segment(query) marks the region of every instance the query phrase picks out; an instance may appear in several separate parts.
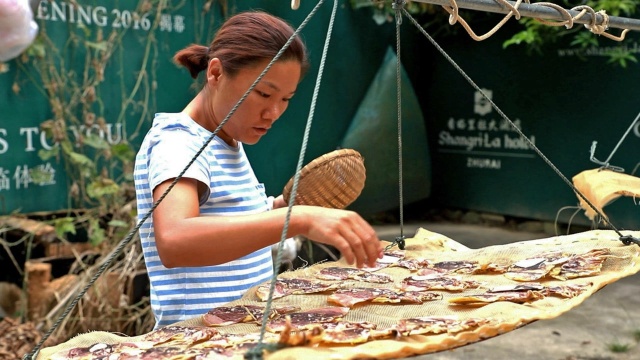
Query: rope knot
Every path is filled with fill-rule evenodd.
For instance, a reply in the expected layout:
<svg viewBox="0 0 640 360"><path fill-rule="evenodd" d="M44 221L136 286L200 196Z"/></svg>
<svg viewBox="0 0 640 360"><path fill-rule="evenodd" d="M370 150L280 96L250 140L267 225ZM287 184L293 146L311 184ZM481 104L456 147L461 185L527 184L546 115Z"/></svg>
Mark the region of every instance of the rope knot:
<svg viewBox="0 0 640 360"><path fill-rule="evenodd" d="M392 9L396 10L400 10L405 7L406 1L404 0L394 0L392 4Z"/></svg>
<svg viewBox="0 0 640 360"><path fill-rule="evenodd" d="M600 11L592 13L591 21L590 24L584 24L585 28L589 29L593 34L600 35L605 33L609 26L609 16L607 15L605 10L600 10ZM600 15L602 18L602 23L600 24L597 23L597 15Z"/></svg>

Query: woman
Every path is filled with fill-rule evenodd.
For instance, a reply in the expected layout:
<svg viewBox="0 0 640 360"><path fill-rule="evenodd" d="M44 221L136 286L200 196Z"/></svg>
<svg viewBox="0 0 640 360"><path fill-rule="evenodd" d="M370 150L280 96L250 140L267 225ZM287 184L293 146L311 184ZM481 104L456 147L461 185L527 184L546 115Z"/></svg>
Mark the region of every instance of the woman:
<svg viewBox="0 0 640 360"><path fill-rule="evenodd" d="M283 197L267 198L262 184L257 181L243 149L243 144L256 144L286 109L308 65L305 45L297 37L260 81L160 204L139 231L151 287L151 303L156 319L156 328L203 314L212 308L240 298L249 288L269 280L273 274L271 246L280 240L287 210ZM174 58L177 63L187 68L194 79L204 70L206 78L203 88L180 113L158 113L136 157L135 178L139 219L143 217L195 155L294 32L284 20L262 12L247 12L233 16L224 23L209 47L192 45L178 52ZM382 254L382 246L372 227L355 212L309 206L293 206L287 236L302 235L310 239L336 247L348 262L357 266L372 265Z"/></svg>

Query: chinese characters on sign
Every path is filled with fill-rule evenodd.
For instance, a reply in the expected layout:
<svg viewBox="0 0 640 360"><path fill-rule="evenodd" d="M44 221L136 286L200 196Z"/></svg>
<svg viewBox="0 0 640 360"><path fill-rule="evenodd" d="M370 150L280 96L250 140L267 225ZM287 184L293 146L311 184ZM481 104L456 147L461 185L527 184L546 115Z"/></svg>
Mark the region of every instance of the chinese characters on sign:
<svg viewBox="0 0 640 360"><path fill-rule="evenodd" d="M466 156L466 167L498 170L502 168L502 158L506 157L523 158L530 158L534 157L531 144L535 145L535 135L529 136L529 141L521 137L517 131L522 129L521 119L516 119L512 121L516 128L505 119L497 119L486 116L492 112L492 105L487 99L492 99L493 91L486 89L482 89L482 93L476 91L474 95L474 112L479 117L454 119L453 117L449 118L444 129L439 132L438 137L439 152L445 153L458 154Z"/></svg>
<svg viewBox="0 0 640 360"><path fill-rule="evenodd" d="M109 172L109 176L119 177L124 170L118 161L129 157L150 124L158 102L168 109L183 106L184 97L157 91L159 81L168 81L185 88L191 84L191 78L167 76L170 80L158 80L155 73L165 75L183 71L170 62L175 52L196 39L193 31L213 31L214 16L202 16L198 9L201 2L165 2L129 0L114 1L110 0L77 1L61 0L41 0L35 5L34 18L43 33L43 41L35 44L32 52L26 54L24 65L0 68L0 92L4 100L0 106L0 216L17 211L26 212L55 210L77 205L70 200L74 184L69 177L71 168L81 162L87 171ZM77 117L79 121L68 121L53 110L59 106ZM51 127L49 121L64 120L64 125ZM41 55L47 60L41 68L35 68ZM92 84L91 88L81 89L85 80ZM63 79L58 77L57 72L64 73ZM66 141L60 142L62 131Z"/></svg>
<svg viewBox="0 0 640 360"><path fill-rule="evenodd" d="M12 166L6 166L6 162L0 166L0 192L14 190L29 189L30 186L48 186L56 184L56 171L54 167L50 162L35 165L19 164L14 167ZM112 145L122 142L126 135L122 124L107 124L102 128L96 125L89 127L82 125L78 127L72 126L68 129L72 132L77 142L81 135L85 137L94 136L104 139L107 143ZM34 153L41 149L49 150L58 145L53 143L46 136L45 132L36 127L20 127L17 131L18 137L15 139L21 139L22 146L18 145L16 148L25 153ZM9 151L13 148L13 142L9 142L10 134L5 128L0 128L0 159L7 155Z"/></svg>
<svg viewBox="0 0 640 360"><path fill-rule="evenodd" d="M28 165L18 165L14 170L6 169L0 166L0 192L7 191L12 189L12 184L14 184L15 189L28 189L30 184L38 186L47 186L56 184L55 175L55 170L49 162L37 165L30 169Z"/></svg>

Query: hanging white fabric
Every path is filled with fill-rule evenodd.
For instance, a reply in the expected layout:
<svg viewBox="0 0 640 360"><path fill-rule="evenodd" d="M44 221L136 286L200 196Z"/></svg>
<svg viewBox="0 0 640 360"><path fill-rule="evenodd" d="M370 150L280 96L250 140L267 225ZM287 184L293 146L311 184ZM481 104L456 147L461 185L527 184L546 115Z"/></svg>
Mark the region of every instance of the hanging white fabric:
<svg viewBox="0 0 640 360"><path fill-rule="evenodd" d="M36 37L38 30L38 26L34 19L34 15L29 0L0 0L0 62L5 62L17 57L29 47Z"/></svg>

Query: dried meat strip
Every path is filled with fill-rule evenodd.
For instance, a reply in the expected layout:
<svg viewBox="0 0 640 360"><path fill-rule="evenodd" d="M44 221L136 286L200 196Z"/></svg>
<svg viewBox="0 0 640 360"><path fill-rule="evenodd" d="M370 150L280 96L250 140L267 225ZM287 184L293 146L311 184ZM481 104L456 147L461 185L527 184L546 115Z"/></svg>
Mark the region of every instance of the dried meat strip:
<svg viewBox="0 0 640 360"><path fill-rule="evenodd" d="M354 274L353 279L365 282L381 284L385 283L389 283L393 281L393 279L390 275L386 274L378 273L374 273L365 271L359 272L361 273Z"/></svg>
<svg viewBox="0 0 640 360"><path fill-rule="evenodd" d="M518 261L510 266L504 276L512 280L528 282L535 281L546 277L553 268L569 260L570 255L560 252L549 252L536 257L529 258Z"/></svg>
<svg viewBox="0 0 640 360"><path fill-rule="evenodd" d="M363 343L369 341L372 333L376 329L377 325L369 322L359 322L339 321L337 322L323 323L321 325L324 330L322 337L322 342L329 344L354 344ZM378 332L374 333L379 336Z"/></svg>
<svg viewBox="0 0 640 360"><path fill-rule="evenodd" d="M210 339L204 342L196 344L192 347L201 348L217 347L230 348L236 348L244 344L258 343L260 340L260 333L248 333L244 334L224 333L219 337ZM266 343L275 343L278 339L278 335L271 333L265 333L262 338L262 341Z"/></svg>
<svg viewBox="0 0 640 360"><path fill-rule="evenodd" d="M378 339L388 336L391 332L388 330L376 330L377 325L367 322L354 322L342 321L326 322L314 324L309 328L298 329L293 326L290 318L285 318L284 328L280 332L279 344L289 346L312 345L320 343L331 344L357 344L366 342L374 338L372 336Z"/></svg>
<svg viewBox="0 0 640 360"><path fill-rule="evenodd" d="M49 359L52 360L78 360L101 359L119 358L118 355L122 354L129 358L136 356L150 348L154 345L148 342L140 343L126 342L128 343L112 344L98 343L85 347L77 347L60 351L52 355Z"/></svg>
<svg viewBox="0 0 640 360"><path fill-rule="evenodd" d="M461 260L463 261L443 261L435 263L430 266L436 269L440 269L444 270L449 273L455 273L470 274L474 273L480 269L480 266L477 261Z"/></svg>
<svg viewBox="0 0 640 360"><path fill-rule="evenodd" d="M550 277L565 281L565 280L596 275L600 273L604 262L608 257L612 257L610 249L605 248L594 249L582 254L567 254L559 252L548 253L536 258L525 259L510 266L505 276L511 279L519 281L535 281L546 277Z"/></svg>
<svg viewBox="0 0 640 360"><path fill-rule="evenodd" d="M292 327L291 322L286 322L283 328L279 331L280 337L277 343L282 346L309 346L321 343L325 332L322 327L317 325L312 327L299 329Z"/></svg>
<svg viewBox="0 0 640 360"><path fill-rule="evenodd" d="M373 289L365 288L350 288L348 289L341 289L334 292L327 298L327 301L332 302L341 306L350 307L358 303L362 302L369 301L374 298L377 294Z"/></svg>
<svg viewBox="0 0 640 360"><path fill-rule="evenodd" d="M253 305L238 305L234 306L223 306L212 309L203 315L203 322L208 326L225 326L239 323L252 322L261 322L263 317L265 308L263 306ZM283 306L281 307L273 307L268 318L272 318L279 315L301 310L296 306Z"/></svg>
<svg viewBox="0 0 640 360"><path fill-rule="evenodd" d="M221 335L216 329L202 326L195 327L177 326L173 325L160 328L145 335L141 340L151 342L155 345L154 346L170 344L173 346L188 346L209 340L210 339L220 337Z"/></svg>
<svg viewBox="0 0 640 360"><path fill-rule="evenodd" d="M544 294L539 291L528 290L526 291L503 291L494 293L490 292L479 294L467 295L448 299L449 303L456 305L483 305L496 302L503 301L517 303L529 303L544 298Z"/></svg>
<svg viewBox="0 0 640 360"><path fill-rule="evenodd" d="M319 343L328 344L346 344L351 345L363 343L373 340L397 337L398 332L395 327L391 328L377 329L377 325L366 322L351 322L342 320L335 322L329 322L317 324L311 329L301 330L294 329L289 322L289 327L284 329L280 332L281 336L279 343L289 345L298 345L302 344L306 345Z"/></svg>
<svg viewBox="0 0 640 360"><path fill-rule="evenodd" d="M475 329L492 321L488 319L471 318L462 320L452 316L435 317L423 317L403 319L399 320L395 327L399 334L404 336L422 334L458 333L458 332Z"/></svg>
<svg viewBox="0 0 640 360"><path fill-rule="evenodd" d="M302 329L310 329L322 323L334 322L339 320L348 313L349 309L348 307L324 307L300 312L296 312L281 316L268 322L266 327L269 332L279 332L288 328L287 321L289 321L291 328L299 330Z"/></svg>
<svg viewBox="0 0 640 360"><path fill-rule="evenodd" d="M604 262L609 257L611 257L611 251L608 249L602 248L604 249L595 249L583 254L571 256L566 262L550 271L550 276L557 279L562 280L572 279L576 278L596 275L600 273Z"/></svg>
<svg viewBox="0 0 640 360"><path fill-rule="evenodd" d="M350 278L353 274L361 272L362 270L356 268L340 267L327 267L320 270L316 275L317 278L324 280L346 280Z"/></svg>
<svg viewBox="0 0 640 360"><path fill-rule="evenodd" d="M436 277L446 275L448 272L448 270L440 268L427 267L425 268L419 269L416 274L417 276L424 277Z"/></svg>
<svg viewBox="0 0 640 360"><path fill-rule="evenodd" d="M320 270L316 275L317 278L324 280L346 280L350 279L373 283L388 283L393 281L390 275L375 273L354 268L342 267L328 267Z"/></svg>
<svg viewBox="0 0 640 360"><path fill-rule="evenodd" d="M528 283L513 284L494 287L481 294L473 294L449 299L449 303L456 305L484 305L500 301L505 301L517 303L527 303L544 298L545 294L545 286L539 283L528 282Z"/></svg>
<svg viewBox="0 0 640 360"><path fill-rule="evenodd" d="M102 359L133 360L163 360L218 359L223 360L233 358L236 354L231 350L220 346L200 347L178 346L174 345L168 346L164 344L157 346L150 346L145 342L127 342L109 345L102 343L98 343L89 347L81 348L75 348L57 353L50 357L51 360L98 360Z"/></svg>
<svg viewBox="0 0 640 360"><path fill-rule="evenodd" d="M329 284L317 281L297 278L283 278L276 280L274 292L272 298L275 299L294 294L301 294L320 293L336 289L340 285L336 284ZM256 296L262 301L266 301L269 297L269 293L271 284L268 282L256 288Z"/></svg>
<svg viewBox="0 0 640 360"><path fill-rule="evenodd" d="M528 283L524 283L505 285L494 287L488 290L488 292L493 293L505 292L520 291L526 291L530 290L537 291L545 290L545 286L539 283L530 282Z"/></svg>
<svg viewBox="0 0 640 360"><path fill-rule="evenodd" d="M428 292L406 291L396 291L391 289L373 288L349 288L337 290L328 297L328 301L342 306L351 307L358 303L365 302L390 303L398 303L405 302L419 304L428 301L437 300L443 297L439 294Z"/></svg>
<svg viewBox="0 0 640 360"><path fill-rule="evenodd" d="M555 285L549 286L545 288L547 295L553 295L562 297L567 298L572 298L581 295L583 292L592 287L593 283L589 283L585 284L577 284Z"/></svg>
<svg viewBox="0 0 640 360"><path fill-rule="evenodd" d="M375 271L392 266L396 264L401 260L405 258L405 250L389 250L384 252L382 259L377 259L374 267L369 267L367 266L363 267L363 270L372 272Z"/></svg>
<svg viewBox="0 0 640 360"><path fill-rule="evenodd" d="M501 262L494 262L482 265L478 272L479 273L487 273L502 274L506 273L509 269L509 265L503 261Z"/></svg>
<svg viewBox="0 0 640 360"><path fill-rule="evenodd" d="M481 265L477 261L461 260L454 261L443 261L430 264L423 268L418 270L417 275L420 276L430 276L450 274L471 274L483 272L486 272L486 267Z"/></svg>
<svg viewBox="0 0 640 360"><path fill-rule="evenodd" d="M429 267L432 263L428 260L423 258L410 258L408 259L401 259L396 262L391 266L402 267L414 271L425 268Z"/></svg>
<svg viewBox="0 0 640 360"><path fill-rule="evenodd" d="M322 339L322 343L335 344L356 344L368 342L370 338L370 334L371 330L366 328L344 328L346 329L341 329L325 330Z"/></svg>
<svg viewBox="0 0 640 360"><path fill-rule="evenodd" d="M584 284L574 284L546 286L539 283L521 283L523 284L507 285L493 288L482 294L468 295L449 299L449 303L460 305L482 305L499 301L507 301L517 303L526 303L538 300L548 296L556 296L566 298L571 298L579 295L592 286L592 283Z"/></svg>
<svg viewBox="0 0 640 360"><path fill-rule="evenodd" d="M402 290L409 291L443 290L452 291L463 291L467 289L480 287L482 283L471 280L463 280L459 278L451 276L409 276L402 280L399 286Z"/></svg>

